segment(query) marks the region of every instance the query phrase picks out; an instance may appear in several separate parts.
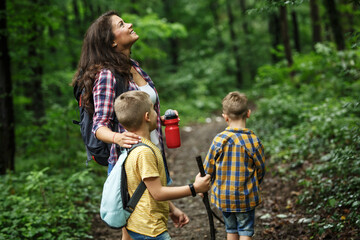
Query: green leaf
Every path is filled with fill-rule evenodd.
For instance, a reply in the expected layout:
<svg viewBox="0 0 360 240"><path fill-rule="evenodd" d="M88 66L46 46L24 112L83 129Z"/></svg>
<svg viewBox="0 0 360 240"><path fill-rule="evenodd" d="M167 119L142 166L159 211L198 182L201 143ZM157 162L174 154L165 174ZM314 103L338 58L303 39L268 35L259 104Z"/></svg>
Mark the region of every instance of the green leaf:
<svg viewBox="0 0 360 240"><path fill-rule="evenodd" d="M332 207L335 207L337 203L337 200L333 198L332 198L328 200L328 204Z"/></svg>

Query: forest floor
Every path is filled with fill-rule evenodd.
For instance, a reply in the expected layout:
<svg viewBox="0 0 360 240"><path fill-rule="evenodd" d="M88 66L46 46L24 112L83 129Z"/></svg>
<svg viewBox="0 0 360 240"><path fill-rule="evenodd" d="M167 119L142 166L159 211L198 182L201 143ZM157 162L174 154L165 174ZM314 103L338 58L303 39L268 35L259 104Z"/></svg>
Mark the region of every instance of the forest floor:
<svg viewBox="0 0 360 240"><path fill-rule="evenodd" d="M277 173L278 167L268 166L266 175L261 186L263 202L256 209L256 216L254 240L279 239L293 239L302 240L313 239L308 224L312 216L307 216L304 210L299 207L296 203L299 192L297 185L294 181L281 177ZM181 138L182 144L180 148L174 149L166 149L167 156L170 173L174 182L173 186L183 185L193 182L194 178L198 172L197 164L195 160L196 156L201 156L203 160L213 138L217 133L225 129L225 123L221 118L217 118L205 124L197 124L181 128ZM173 201L175 205L186 213L190 219L190 223L184 227L180 229L175 228L170 219L168 225L170 234L173 240L203 240L210 239L209 223L206 211L201 197L198 196L194 198L190 197ZM121 230L116 230L108 228L96 214L93 220L92 236L97 240L110 240L121 239ZM216 239L226 239L226 234L224 225L214 217L216 232ZM222 217L215 207L211 208L222 218ZM330 239L328 235L320 239Z"/></svg>

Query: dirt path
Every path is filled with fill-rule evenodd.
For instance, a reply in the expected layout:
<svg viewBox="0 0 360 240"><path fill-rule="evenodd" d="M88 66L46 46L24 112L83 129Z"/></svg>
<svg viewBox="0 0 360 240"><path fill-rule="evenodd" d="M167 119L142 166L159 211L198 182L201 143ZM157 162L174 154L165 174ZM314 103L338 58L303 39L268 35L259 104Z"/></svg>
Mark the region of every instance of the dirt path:
<svg viewBox="0 0 360 240"><path fill-rule="evenodd" d="M283 179L276 174L276 170L270 167L267 171L262 187L263 202L256 210L256 223L254 240L277 239L310 239L310 233L307 227L307 217L303 215L302 211L296 208L296 202L298 194L298 190L295 184L289 180ZM183 128L181 132L182 146L177 149L166 149L170 171L172 177L175 185L183 185L193 182L195 176L198 172L195 157L200 155L204 159L208 149L215 134L221 131L226 127L224 122L219 119L213 119L210 123L192 126ZM169 232L173 240L203 240L210 239L208 219L205 208L200 197L193 198L189 197L182 199L173 201L175 205L184 211L190 217L190 223L182 229L176 229L170 220L169 224ZM108 228L99 218L99 216L95 216L93 222L93 230L92 234L95 240L110 240L121 239L121 231ZM215 219L216 239L226 239L226 233L223 224L219 221ZM212 209L217 212L215 208Z"/></svg>

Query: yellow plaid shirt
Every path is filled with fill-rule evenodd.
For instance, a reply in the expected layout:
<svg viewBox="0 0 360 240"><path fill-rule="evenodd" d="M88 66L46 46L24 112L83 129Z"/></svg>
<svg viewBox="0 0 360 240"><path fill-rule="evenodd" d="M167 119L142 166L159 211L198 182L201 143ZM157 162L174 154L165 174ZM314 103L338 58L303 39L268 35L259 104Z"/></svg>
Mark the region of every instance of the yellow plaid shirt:
<svg viewBox="0 0 360 240"><path fill-rule="evenodd" d="M222 212L246 212L251 210L261 203L261 198L259 189L259 185L262 181L265 174L265 165L264 148L259 139L251 130L247 129L232 128L228 127L222 132L216 135L209 150L204 162L205 171L212 176L212 183L211 202L217 206Z"/></svg>

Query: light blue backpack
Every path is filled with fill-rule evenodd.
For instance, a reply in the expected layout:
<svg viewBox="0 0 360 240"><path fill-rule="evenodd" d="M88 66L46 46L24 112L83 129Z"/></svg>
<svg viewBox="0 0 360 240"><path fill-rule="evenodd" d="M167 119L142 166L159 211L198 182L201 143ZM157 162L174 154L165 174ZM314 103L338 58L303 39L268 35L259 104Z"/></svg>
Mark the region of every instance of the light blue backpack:
<svg viewBox="0 0 360 240"><path fill-rule="evenodd" d="M134 144L130 149L121 151L121 154L117 162L105 181L103 189L101 202L100 209L100 214L101 218L109 227L114 228L121 228L125 226L129 217L134 210L137 204L146 188L146 184L142 181L137 188L131 198L128 193L128 188L125 169L125 162L128 156L133 149L139 146L147 146L153 151L149 146L143 143Z"/></svg>

